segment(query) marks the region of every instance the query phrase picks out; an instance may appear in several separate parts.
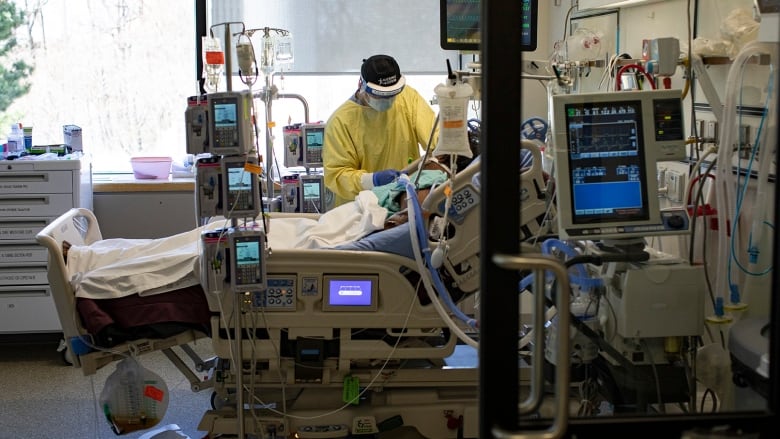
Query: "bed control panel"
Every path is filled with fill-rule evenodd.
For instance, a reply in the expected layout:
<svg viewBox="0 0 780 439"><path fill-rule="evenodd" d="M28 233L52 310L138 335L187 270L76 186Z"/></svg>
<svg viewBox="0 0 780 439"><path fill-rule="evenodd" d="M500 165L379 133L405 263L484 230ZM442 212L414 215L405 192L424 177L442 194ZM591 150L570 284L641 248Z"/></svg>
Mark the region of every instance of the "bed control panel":
<svg viewBox="0 0 780 439"><path fill-rule="evenodd" d="M267 287L265 291L252 292L252 308L263 308L267 311L296 311L296 276L269 276L267 280Z"/></svg>

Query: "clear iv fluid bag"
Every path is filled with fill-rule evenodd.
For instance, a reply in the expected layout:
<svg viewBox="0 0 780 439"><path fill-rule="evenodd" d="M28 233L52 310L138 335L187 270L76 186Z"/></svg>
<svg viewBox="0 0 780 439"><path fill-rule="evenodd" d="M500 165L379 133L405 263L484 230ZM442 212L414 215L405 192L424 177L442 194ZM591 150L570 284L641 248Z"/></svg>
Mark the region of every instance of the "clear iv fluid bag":
<svg viewBox="0 0 780 439"><path fill-rule="evenodd" d="M473 88L467 83L451 85L439 84L434 89L439 105L439 135L437 145L433 152L434 156L454 154L472 158L472 154L468 139L467 115L469 98L473 95Z"/></svg>

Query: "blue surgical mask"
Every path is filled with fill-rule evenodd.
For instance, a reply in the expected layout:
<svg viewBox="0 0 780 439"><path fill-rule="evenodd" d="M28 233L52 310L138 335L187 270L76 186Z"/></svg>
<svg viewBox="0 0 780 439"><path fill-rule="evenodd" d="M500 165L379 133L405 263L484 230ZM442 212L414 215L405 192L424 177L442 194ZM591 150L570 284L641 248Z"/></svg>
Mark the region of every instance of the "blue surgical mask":
<svg viewBox="0 0 780 439"><path fill-rule="evenodd" d="M390 109L396 97L384 98L376 98L366 94L366 100L368 105L376 111L379 112L384 112Z"/></svg>

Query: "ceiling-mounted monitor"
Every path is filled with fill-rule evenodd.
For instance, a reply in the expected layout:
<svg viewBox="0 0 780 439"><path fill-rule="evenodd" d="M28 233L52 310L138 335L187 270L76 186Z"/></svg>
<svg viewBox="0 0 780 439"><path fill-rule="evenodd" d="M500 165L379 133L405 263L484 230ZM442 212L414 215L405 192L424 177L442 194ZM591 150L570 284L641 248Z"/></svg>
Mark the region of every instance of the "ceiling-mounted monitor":
<svg viewBox="0 0 780 439"><path fill-rule="evenodd" d="M440 47L445 50L476 51L480 50L481 28L481 0L440 0ZM537 46L538 0L516 0L522 3L522 14L518 25L521 29L520 51L535 51Z"/></svg>

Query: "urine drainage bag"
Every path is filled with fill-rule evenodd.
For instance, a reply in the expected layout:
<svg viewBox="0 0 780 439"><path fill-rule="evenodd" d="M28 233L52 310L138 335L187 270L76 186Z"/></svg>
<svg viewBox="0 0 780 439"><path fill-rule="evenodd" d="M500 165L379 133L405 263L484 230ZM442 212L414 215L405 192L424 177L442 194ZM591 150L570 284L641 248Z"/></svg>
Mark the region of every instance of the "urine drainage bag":
<svg viewBox="0 0 780 439"><path fill-rule="evenodd" d="M115 434L121 435L136 431L150 428L158 424L163 418L168 405L169 395L168 388L160 376L144 368L136 359L131 357L121 360L117 365L116 369L107 379L100 396L100 405L106 418Z"/></svg>

